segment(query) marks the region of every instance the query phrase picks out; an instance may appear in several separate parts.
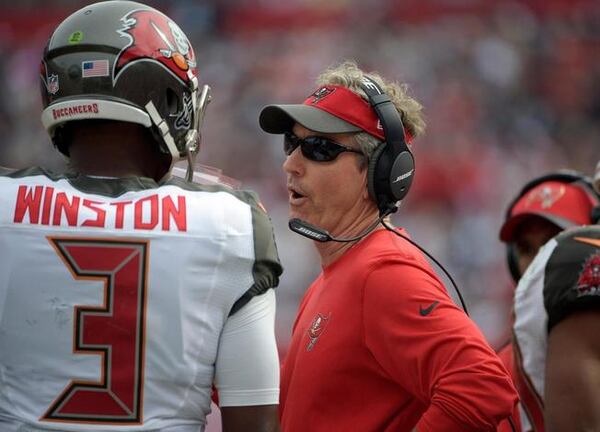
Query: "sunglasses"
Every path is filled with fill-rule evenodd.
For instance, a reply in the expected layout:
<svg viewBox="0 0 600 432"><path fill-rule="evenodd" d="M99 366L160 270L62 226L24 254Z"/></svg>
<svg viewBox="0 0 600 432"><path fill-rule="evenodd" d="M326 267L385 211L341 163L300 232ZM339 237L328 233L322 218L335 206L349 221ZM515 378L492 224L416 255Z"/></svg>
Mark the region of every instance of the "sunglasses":
<svg viewBox="0 0 600 432"><path fill-rule="evenodd" d="M361 151L342 145L328 138L321 136L311 136L304 138L300 138L292 133L288 132L284 134L284 152L289 156L299 146L304 157L312 161L321 162L327 162L335 160L342 152L351 152L363 155Z"/></svg>

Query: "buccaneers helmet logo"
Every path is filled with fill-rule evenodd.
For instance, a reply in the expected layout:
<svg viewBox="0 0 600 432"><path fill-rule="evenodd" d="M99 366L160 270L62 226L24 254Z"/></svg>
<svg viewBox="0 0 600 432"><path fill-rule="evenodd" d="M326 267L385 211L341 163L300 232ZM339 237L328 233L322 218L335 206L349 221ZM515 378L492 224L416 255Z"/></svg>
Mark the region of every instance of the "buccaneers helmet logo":
<svg viewBox="0 0 600 432"><path fill-rule="evenodd" d="M127 64L135 60L144 59L153 59L161 63L186 83L189 81L188 72L196 73L195 68L196 64L194 52L187 38L180 28L175 23L165 16L153 10L137 10L129 13L121 19L123 28L117 31L123 36L129 38L130 42L119 54L116 61L114 75L116 81L119 73Z"/></svg>

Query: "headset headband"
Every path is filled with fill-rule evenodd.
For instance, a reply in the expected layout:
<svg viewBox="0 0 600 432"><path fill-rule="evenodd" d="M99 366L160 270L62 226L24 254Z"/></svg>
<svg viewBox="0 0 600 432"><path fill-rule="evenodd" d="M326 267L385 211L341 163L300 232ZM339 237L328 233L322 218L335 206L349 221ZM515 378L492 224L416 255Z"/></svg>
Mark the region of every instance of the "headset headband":
<svg viewBox="0 0 600 432"><path fill-rule="evenodd" d="M409 151L406 141L405 133L400 115L387 94L381 89L377 83L365 75L362 80L361 87L366 94L371 105L377 114L384 131L385 141L392 147L394 155L397 155L404 151Z"/></svg>

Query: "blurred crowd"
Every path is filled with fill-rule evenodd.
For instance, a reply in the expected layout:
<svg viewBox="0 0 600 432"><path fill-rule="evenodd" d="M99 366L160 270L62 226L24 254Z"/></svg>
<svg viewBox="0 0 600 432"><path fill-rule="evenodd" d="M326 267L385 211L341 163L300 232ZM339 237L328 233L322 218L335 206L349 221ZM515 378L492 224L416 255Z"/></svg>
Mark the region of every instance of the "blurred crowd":
<svg viewBox="0 0 600 432"><path fill-rule="evenodd" d="M285 270L278 292L278 336L284 353L299 299L320 268L310 241L292 234L287 228L287 193L281 167L284 157L280 138L260 132L257 122L259 110L268 103L297 103L313 91L315 77L323 68L346 59L355 59L361 67L409 84L412 93L424 104L428 126L425 136L413 143L417 167L414 187L393 219L445 265L459 285L470 312L494 347L506 340L512 290L498 233L507 203L528 179L565 166L591 173L600 153L600 2L571 0L503 1L471 0L285 0L165 0L145 2L168 13L186 32L195 48L201 80L211 85L214 94L203 127L203 145L198 162L217 167L246 186L258 191L275 225L279 250ZM39 59L49 33L62 18L88 2L76 0L23 0L11 5L3 0L0 5L0 130L0 166L22 167L34 164L61 170L65 162L53 149L39 119Z"/></svg>

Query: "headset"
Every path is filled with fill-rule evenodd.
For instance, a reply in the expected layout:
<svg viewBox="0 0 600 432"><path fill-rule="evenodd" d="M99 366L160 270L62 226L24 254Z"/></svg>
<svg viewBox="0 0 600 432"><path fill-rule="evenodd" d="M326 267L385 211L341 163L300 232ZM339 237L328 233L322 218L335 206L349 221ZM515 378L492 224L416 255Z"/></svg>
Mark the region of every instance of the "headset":
<svg viewBox="0 0 600 432"><path fill-rule="evenodd" d="M370 104L376 113L384 130L385 142L378 146L370 157L367 175L369 194L376 203L381 214L396 212L398 204L407 194L413 181L415 169L414 157L407 145L405 132L400 114L389 97L374 80L364 75L360 86L367 96Z"/></svg>
<svg viewBox="0 0 600 432"><path fill-rule="evenodd" d="M590 215L590 223L597 223L600 219L600 196L594 189L592 179L574 170L559 170L559 171L541 176L530 181L524 185L519 193L510 203L505 214L505 221L509 220L513 209L519 200L534 188L543 183L552 181L579 186L589 197L595 203ZM521 276L518 266L518 255L515 244L512 241L507 243L507 262L510 273L516 284Z"/></svg>

